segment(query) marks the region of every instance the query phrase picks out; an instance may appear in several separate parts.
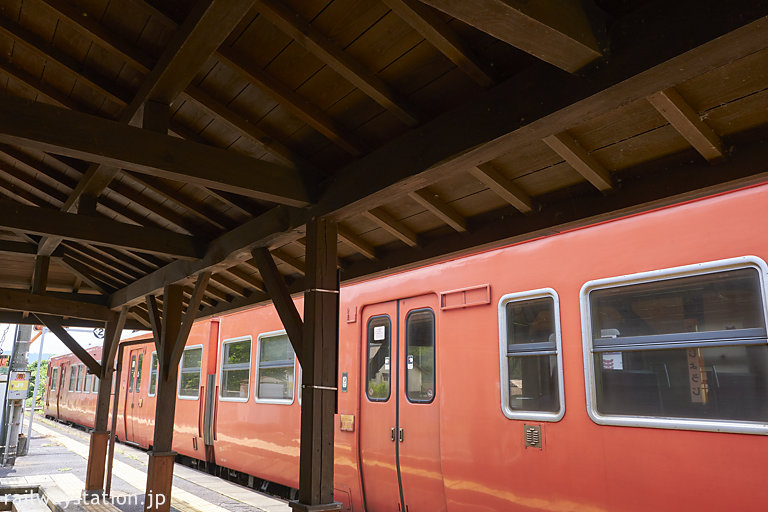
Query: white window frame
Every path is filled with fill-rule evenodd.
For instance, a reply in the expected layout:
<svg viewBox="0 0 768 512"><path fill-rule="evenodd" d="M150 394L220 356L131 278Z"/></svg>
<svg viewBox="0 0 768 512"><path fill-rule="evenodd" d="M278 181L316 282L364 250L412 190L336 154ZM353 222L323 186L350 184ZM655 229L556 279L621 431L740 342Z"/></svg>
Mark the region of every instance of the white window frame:
<svg viewBox="0 0 768 512"><path fill-rule="evenodd" d="M766 292L766 282L768 282L768 266L761 258L754 256L739 257L701 263L589 281L583 285L580 293L583 349L587 406L588 415L596 424L621 426L736 433L759 434L768 434L768 423L751 422L747 421L652 417L623 415L604 415L597 412L594 358L592 347L592 327L589 295L592 291L679 278L718 273L726 271L753 268L757 270L760 283L764 322L768 329L768 296Z"/></svg>
<svg viewBox="0 0 768 512"><path fill-rule="evenodd" d="M554 422L560 421L564 417L565 407L561 332L559 298L557 292L551 287L507 294L499 299L498 312L499 338L501 409L505 417L514 420L524 420ZM554 303L554 322L556 338L556 357L558 368L558 390L559 410L555 412L533 411L520 411L509 408L509 389L505 384L508 380L508 360L507 353L508 349L506 305L512 302L523 302L540 298L551 298Z"/></svg>
<svg viewBox="0 0 768 512"><path fill-rule="evenodd" d="M147 387L148 397L152 397L156 396L157 384L158 377L157 376L159 373L159 359L157 355L157 351L152 351L150 354L150 364L149 381ZM153 370L152 369L152 361L157 359L157 367L154 371L155 375L155 392L151 392L152 386L151 387Z"/></svg>
<svg viewBox="0 0 768 512"><path fill-rule="evenodd" d="M99 377L98 376L94 374L92 378L92 383L91 392L95 394L98 394L98 390L99 386L98 385L99 381Z"/></svg>
<svg viewBox="0 0 768 512"><path fill-rule="evenodd" d="M90 373L89 369L86 369L85 377L84 381L83 392L91 394L92 392L92 387L93 375L94 374Z"/></svg>
<svg viewBox="0 0 768 512"><path fill-rule="evenodd" d="M54 366L52 369L51 381L50 386L50 391L57 391L59 383L58 382L58 377L60 370L59 371L60 366Z"/></svg>
<svg viewBox="0 0 768 512"><path fill-rule="evenodd" d="M259 398L256 388L259 382L260 358L262 342L262 339L272 337L283 335L287 335L286 330L278 330L259 334L257 338L257 344L254 371L254 401L257 403L270 404L289 405L293 404L296 399L297 394L297 390L296 386L297 382L297 377L296 368L298 364L296 355L294 352L293 365L294 384L293 395L291 399L265 399ZM291 348L293 351L293 347L291 344Z"/></svg>
<svg viewBox="0 0 768 512"><path fill-rule="evenodd" d="M182 400L186 400L197 401L200 399L200 383L202 383L202 369L204 361L203 358L205 352L202 344L198 344L185 347L182 354L182 358L180 359L179 366L177 384L177 398ZM201 355L201 364L199 373L200 375L200 380L197 389L197 395L193 397L194 396L182 396L180 393L180 389L182 374L182 365L184 356L184 352L197 348L199 348L202 350Z"/></svg>
<svg viewBox="0 0 768 512"><path fill-rule="evenodd" d="M76 371L77 365L72 364L70 363L68 367L69 369L69 379L67 385L67 391L74 394L76 385L76 380L73 380L73 374L76 378Z"/></svg>
<svg viewBox="0 0 768 512"><path fill-rule="evenodd" d="M81 364L76 365L77 369L75 385L75 393L82 393L83 379L84 375L83 374L83 369L85 365Z"/></svg>
<svg viewBox="0 0 768 512"><path fill-rule="evenodd" d="M251 334L225 340L224 339L220 345L219 352L219 359L220 363L219 370L219 400L231 402L248 402L250 398L250 383L252 374L253 360L253 342ZM248 370L248 380L247 393L246 397L227 397L223 396L224 380L224 366L226 363L224 359L224 347L229 344L246 341L250 342L250 354ZM235 368L238 369L245 369L243 368Z"/></svg>

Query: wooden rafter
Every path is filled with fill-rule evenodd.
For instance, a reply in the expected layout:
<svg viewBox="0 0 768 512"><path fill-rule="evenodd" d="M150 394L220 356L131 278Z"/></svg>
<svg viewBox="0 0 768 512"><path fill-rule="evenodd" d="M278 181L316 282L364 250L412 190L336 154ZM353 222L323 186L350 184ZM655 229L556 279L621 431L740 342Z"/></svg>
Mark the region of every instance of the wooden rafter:
<svg viewBox="0 0 768 512"><path fill-rule="evenodd" d="M403 122L411 127L419 124L419 117L415 112L414 107L409 105L405 99L400 97L394 90L373 72L367 69L360 63L309 23L299 17L278 0L257 0L256 7L271 22L351 83L358 88L383 107L388 109Z"/></svg>
<svg viewBox="0 0 768 512"><path fill-rule="evenodd" d="M613 189L612 179L608 170L588 152L566 131L543 138L543 142L568 163L574 169L599 190L603 192L607 192Z"/></svg>
<svg viewBox="0 0 768 512"><path fill-rule="evenodd" d="M26 291L3 288L0 291L0 309L5 309L13 311L26 311L48 315L59 315L69 317L82 318L105 321L109 314L109 309L104 306L94 304L87 302L62 299L47 295L34 295Z"/></svg>
<svg viewBox="0 0 768 512"><path fill-rule="evenodd" d="M418 237L413 231L382 208L376 208L365 213L365 217L372 221L383 229L403 242L407 245L414 247L418 245Z"/></svg>
<svg viewBox="0 0 768 512"><path fill-rule="evenodd" d="M705 159L713 163L722 160L724 156L723 144L720 138L701 118L674 87L656 93L648 97L649 101L656 109Z"/></svg>
<svg viewBox="0 0 768 512"><path fill-rule="evenodd" d="M409 197L421 205L444 222L457 231L462 232L467 231L466 220L453 207L444 201L427 187L410 193Z"/></svg>
<svg viewBox="0 0 768 512"><path fill-rule="evenodd" d="M363 255L367 258L373 260L377 259L376 251L374 247L359 236L341 224L338 224L337 227L339 239L344 243Z"/></svg>
<svg viewBox="0 0 768 512"><path fill-rule="evenodd" d="M593 30L596 20L591 19L580 2L549 0L540 0L536 2L528 2L521 0L477 0L470 2L459 0L420 0L425 3L516 47L569 72L575 72L601 57L603 53L600 42Z"/></svg>
<svg viewBox="0 0 768 512"><path fill-rule="evenodd" d="M469 169L470 174L487 186L500 197L519 210L524 213L529 213L533 211L533 201L528 194L501 173L491 163L486 163Z"/></svg>
<svg viewBox="0 0 768 512"><path fill-rule="evenodd" d="M383 0L394 12L441 52L473 80L483 87L490 87L496 82L492 76L479 61L472 51L444 21L433 11L417 0Z"/></svg>

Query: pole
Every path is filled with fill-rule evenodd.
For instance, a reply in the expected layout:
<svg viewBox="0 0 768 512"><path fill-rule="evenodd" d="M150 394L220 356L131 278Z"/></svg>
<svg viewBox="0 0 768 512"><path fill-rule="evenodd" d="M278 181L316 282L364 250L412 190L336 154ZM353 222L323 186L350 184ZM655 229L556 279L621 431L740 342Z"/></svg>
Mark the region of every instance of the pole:
<svg viewBox="0 0 768 512"><path fill-rule="evenodd" d="M12 348L9 363L8 386L6 387L6 391L3 403L4 413L4 425L2 425L6 430L6 434L4 442L3 451L2 467L6 466L8 458L8 454L10 446L11 433L13 420L13 408L9 407L8 394L10 386L12 367L17 342L19 326L15 323Z"/></svg>
<svg viewBox="0 0 768 512"><path fill-rule="evenodd" d="M26 450L28 454L31 441L31 436L33 420L35 409L36 400L38 392L40 380L40 372L41 360L43 352L44 342L47 327L43 327L42 333L40 341L40 346L38 355L35 384L33 394L33 399L28 426Z"/></svg>

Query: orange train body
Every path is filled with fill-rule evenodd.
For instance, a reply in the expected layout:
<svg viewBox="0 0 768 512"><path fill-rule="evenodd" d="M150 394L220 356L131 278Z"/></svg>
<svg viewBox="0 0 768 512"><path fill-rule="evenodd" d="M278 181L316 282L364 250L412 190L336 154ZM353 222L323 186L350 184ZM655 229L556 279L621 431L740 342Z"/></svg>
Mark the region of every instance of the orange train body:
<svg viewBox="0 0 768 512"><path fill-rule="evenodd" d="M766 420L743 421L738 402L729 404L736 421L677 421L674 416L636 423L614 424L611 415L595 413L592 360L589 323L584 284L613 277L639 275L650 281L655 272L683 267L682 273L697 275L696 265L717 269L720 261L727 270L746 260L759 274L762 319L766 309L763 260L768 262L768 239L759 221L768 218L768 185L760 185L594 225L342 287L340 307L339 406L335 436L335 496L348 510L395 511L404 503L410 511L571 510L600 511L697 510L763 510L768 497L764 479ZM273 307L264 306L195 323L186 346L203 349L190 355L189 366L195 370L199 353L199 381L189 372L193 397L178 397L174 450L200 460L215 457L215 464L292 487L298 487L300 396L300 368L295 363L292 376L274 336L283 327ZM505 371L508 362L500 332L513 324L500 320L507 300L533 290L544 290L542 297L555 297L558 338L557 363L547 355L556 390L562 384L561 402L552 412L526 414L506 406L525 397L501 395L509 378L508 394L532 377L524 371L519 382ZM151 444L155 398L149 395L153 346L151 342L124 347L117 426L117 438L147 447ZM51 417L92 426L96 393L69 392L70 367L79 363L70 355L53 358L49 370L58 367L58 389L46 391L45 412ZM612 352L602 357L602 375L642 375L644 370L632 370ZM251 340L248 366L234 355L235 345L223 352L224 342ZM407 339L430 325L434 328L433 346L426 335L417 347ZM204 420L210 375L215 375L210 421ZM760 373L750 384L764 404L768 399ZM529 426L537 427L540 446L526 446L525 435ZM143 372L131 371L131 360L143 354ZM206 427L212 430L212 446L206 455ZM749 342L763 351L764 325L761 339ZM714 378L724 379L725 371L708 378L714 391ZM432 369L421 360L435 354ZM232 364L226 378L222 378L223 363ZM686 411L703 403L685 403ZM101 349L88 349L97 359Z"/></svg>

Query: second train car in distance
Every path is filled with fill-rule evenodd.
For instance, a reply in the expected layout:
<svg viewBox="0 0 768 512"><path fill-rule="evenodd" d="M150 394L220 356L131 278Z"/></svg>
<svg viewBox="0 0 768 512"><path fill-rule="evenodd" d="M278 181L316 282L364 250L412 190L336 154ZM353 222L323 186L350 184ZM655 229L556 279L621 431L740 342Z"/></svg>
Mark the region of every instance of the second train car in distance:
<svg viewBox="0 0 768 512"><path fill-rule="evenodd" d="M335 479L336 497L347 511L597 511L764 510L768 499L764 475L768 418L768 353L766 305L768 238L758 222L768 217L768 185L759 185L552 235L342 287ZM298 485L301 370L273 306L264 306L195 323L184 352L179 375L174 447L180 454L291 487ZM157 360L151 340L124 346L117 428L118 439L150 447L155 403ZM92 425L96 385L73 355L52 359L45 402L47 416Z"/></svg>

